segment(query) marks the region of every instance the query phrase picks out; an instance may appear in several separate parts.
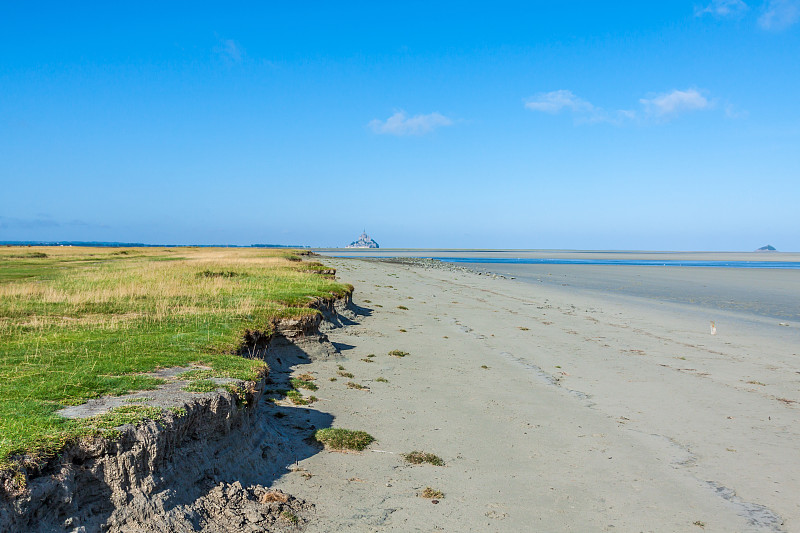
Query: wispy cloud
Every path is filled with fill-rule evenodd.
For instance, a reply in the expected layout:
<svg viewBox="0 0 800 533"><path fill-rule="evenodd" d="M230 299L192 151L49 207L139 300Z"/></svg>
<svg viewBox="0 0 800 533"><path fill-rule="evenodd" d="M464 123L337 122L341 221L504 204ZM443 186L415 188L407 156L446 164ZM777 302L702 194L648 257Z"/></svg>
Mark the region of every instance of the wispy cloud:
<svg viewBox="0 0 800 533"><path fill-rule="evenodd" d="M608 110L593 104L575 95L570 90L561 90L538 94L525 101L525 108L534 111L555 114L565 110L571 113L577 123L596 123L601 122L619 125L629 122L640 121L652 121L661 122L669 120L682 113L711 109L715 106L715 102L709 99L698 89L690 88L683 90L674 90L666 93L656 94L639 100L639 109L626 109Z"/></svg>
<svg viewBox="0 0 800 533"><path fill-rule="evenodd" d="M369 122L368 127L374 132L378 134L386 134L399 136L410 135L421 135L432 131L440 127L453 125L453 121L447 117L437 112L424 115L417 115L409 117L404 111L397 111L390 117L384 121L376 119Z"/></svg>
<svg viewBox="0 0 800 533"><path fill-rule="evenodd" d="M595 109L592 104L576 96L570 90L557 90L545 93L540 93L532 97L525 102L525 107L531 110L544 112L554 114L566 109L576 112L591 112Z"/></svg>
<svg viewBox="0 0 800 533"><path fill-rule="evenodd" d="M239 63L244 59L245 52L239 43L231 39L220 39L218 44L214 48L214 53L219 57L228 62L235 63Z"/></svg>
<svg viewBox="0 0 800 533"><path fill-rule="evenodd" d="M749 9L748 5L742 0L713 0L705 6L695 6L695 16L699 17L704 15L709 14L721 17L736 16L741 15Z"/></svg>
<svg viewBox="0 0 800 533"><path fill-rule="evenodd" d="M797 23L800 18L800 0L768 0L765 4L763 12L759 18L758 23L761 28L771 31L781 31Z"/></svg>
<svg viewBox="0 0 800 533"><path fill-rule="evenodd" d="M758 26L767 31L782 31L796 24L800 19L800 0L764 0L760 9L761 13L757 20ZM750 6L743 0L712 0L708 4L695 7L695 16L700 17L710 15L723 18L740 17L750 10Z"/></svg>
<svg viewBox="0 0 800 533"><path fill-rule="evenodd" d="M728 103L724 107L724 113L727 118L734 119L747 118L750 114L745 110L740 110L732 104Z"/></svg>
<svg viewBox="0 0 800 533"><path fill-rule="evenodd" d="M649 115L653 115L660 118L677 114L682 112L703 110L711 107L711 102L696 89L689 89L685 90L674 90L670 92L657 95L651 98L643 98L638 101L644 106L645 113Z"/></svg>

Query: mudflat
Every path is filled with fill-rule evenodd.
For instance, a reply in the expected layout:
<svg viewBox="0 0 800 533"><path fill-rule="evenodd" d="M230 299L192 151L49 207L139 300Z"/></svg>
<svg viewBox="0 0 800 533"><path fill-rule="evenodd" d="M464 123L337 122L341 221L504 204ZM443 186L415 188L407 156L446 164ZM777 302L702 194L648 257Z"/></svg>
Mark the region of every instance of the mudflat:
<svg viewBox="0 0 800 533"><path fill-rule="evenodd" d="M603 287L477 275L454 265L439 268L365 260L325 258L325 262L338 269L339 280L355 284L354 302L366 310L356 323L327 333L342 354L337 360L318 360L297 370L315 375L319 400L312 407L334 416L333 426L367 431L378 440L362 452L321 451L300 461L273 485L317 505L307 531L800 531L800 455L797 444L800 431L800 323L749 310L618 292ZM420 450L441 457L445 466L409 463L402 454ZM432 498L421 497L427 487L443 493ZM715 276L738 276L731 268ZM401 358L388 354L395 350L408 353Z"/></svg>

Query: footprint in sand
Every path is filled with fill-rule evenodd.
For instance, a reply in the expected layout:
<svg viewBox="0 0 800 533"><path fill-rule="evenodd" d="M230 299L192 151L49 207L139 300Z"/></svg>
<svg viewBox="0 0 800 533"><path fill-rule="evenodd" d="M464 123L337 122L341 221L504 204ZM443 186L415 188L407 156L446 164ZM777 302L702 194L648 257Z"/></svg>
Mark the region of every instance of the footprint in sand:
<svg viewBox="0 0 800 533"><path fill-rule="evenodd" d="M509 515L501 510L507 507L503 505L498 503L492 503L487 505L488 510L485 514L486 517L493 519L502 520L504 519Z"/></svg>

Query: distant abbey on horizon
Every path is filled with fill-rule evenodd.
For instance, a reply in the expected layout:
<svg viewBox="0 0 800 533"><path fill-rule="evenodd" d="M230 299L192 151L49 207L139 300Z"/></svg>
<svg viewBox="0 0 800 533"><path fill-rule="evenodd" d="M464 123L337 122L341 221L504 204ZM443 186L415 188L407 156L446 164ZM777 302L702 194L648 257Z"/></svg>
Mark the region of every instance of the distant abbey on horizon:
<svg viewBox="0 0 800 533"><path fill-rule="evenodd" d="M378 243L367 235L365 229L359 238L359 239L353 242L346 246L346 248L379 248Z"/></svg>

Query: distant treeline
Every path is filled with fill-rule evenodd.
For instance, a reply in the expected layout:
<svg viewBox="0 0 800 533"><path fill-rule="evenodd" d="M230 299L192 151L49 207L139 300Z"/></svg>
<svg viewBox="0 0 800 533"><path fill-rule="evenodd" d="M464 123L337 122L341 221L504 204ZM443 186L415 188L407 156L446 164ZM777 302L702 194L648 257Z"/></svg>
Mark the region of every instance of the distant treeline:
<svg viewBox="0 0 800 533"><path fill-rule="evenodd" d="M204 245L188 244L154 244L136 243L93 241L0 241L0 246L71 246L94 247L157 247L161 248L188 247L214 248L218 247L231 248L309 248L309 246L297 245L261 244L241 245L219 244Z"/></svg>

